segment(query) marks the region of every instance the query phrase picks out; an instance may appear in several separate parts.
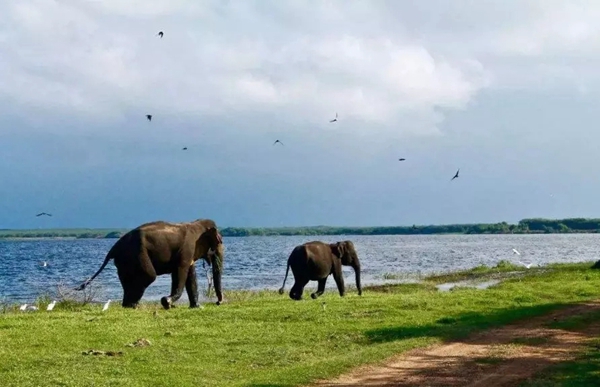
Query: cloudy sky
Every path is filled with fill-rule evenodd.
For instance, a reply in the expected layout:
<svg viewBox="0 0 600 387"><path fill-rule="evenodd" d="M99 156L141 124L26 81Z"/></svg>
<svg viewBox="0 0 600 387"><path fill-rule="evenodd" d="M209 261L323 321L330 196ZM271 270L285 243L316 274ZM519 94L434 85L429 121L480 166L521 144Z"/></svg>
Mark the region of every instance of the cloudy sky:
<svg viewBox="0 0 600 387"><path fill-rule="evenodd" d="M600 163L600 69L600 2L544 0L425 0L417 2L386 0L213 0L19 0L0 3L0 228L63 227L132 227L150 220L186 221L202 217L214 218L220 226L393 225L515 221L527 217L600 217L600 181L595 170ZM52 218L33 216L42 210L54 214ZM449 181L459 167L460 178ZM337 111L340 120L329 124Z"/></svg>

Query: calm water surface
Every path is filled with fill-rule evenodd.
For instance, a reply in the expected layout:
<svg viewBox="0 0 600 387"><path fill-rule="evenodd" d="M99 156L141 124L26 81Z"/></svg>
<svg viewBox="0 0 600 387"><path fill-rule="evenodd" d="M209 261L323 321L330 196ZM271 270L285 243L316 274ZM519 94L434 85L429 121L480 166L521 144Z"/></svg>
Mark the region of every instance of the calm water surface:
<svg viewBox="0 0 600 387"><path fill-rule="evenodd" d="M503 259L541 264L559 262L575 262L597 260L600 243L600 234L548 234L544 235L454 235L376 236L323 236L225 237L226 254L224 264L223 286L225 291L232 289L279 289L285 274L287 257L295 245L312 240L331 242L348 239L354 242L362 263L363 285L399 281L383 279L386 273L401 274L405 280L424 274L470 268L480 264L493 265ZM77 285L90 276L99 268L106 254L117 239L83 239L79 240L10 240L0 241L0 301L13 302L30 302L40 295L54 295L58 283ZM112 261L92 283L100 289L99 299L104 300L108 298L121 301L122 290ZM158 299L170 292L170 276L165 275L158 278L146 291L143 300ZM200 290L207 286L201 263L197 270ZM346 285L354 284L354 276L351 268L344 267ZM290 271L286 285L286 296L293 283L293 277ZM334 279L328 278L327 288L336 291ZM316 282L311 281L306 289L316 289ZM522 253L519 257L512 252L513 247ZM45 260L49 265L44 267L39 264ZM182 300L188 300L185 291Z"/></svg>

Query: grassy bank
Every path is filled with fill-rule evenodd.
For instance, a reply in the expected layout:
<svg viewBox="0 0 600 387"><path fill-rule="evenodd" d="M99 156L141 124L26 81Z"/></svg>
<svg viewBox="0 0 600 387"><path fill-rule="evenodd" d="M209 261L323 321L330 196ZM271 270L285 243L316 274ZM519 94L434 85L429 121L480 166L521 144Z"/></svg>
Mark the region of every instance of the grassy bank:
<svg viewBox="0 0 600 387"><path fill-rule="evenodd" d="M594 218L580 218L550 219L532 218L520 220L516 225L505 222L468 224L427 225L369 227L336 227L324 226L302 227L256 228L232 227L222 227L220 231L223 236L228 237L263 236L286 236L347 235L422 235L445 234L531 234L554 233L600 233L600 219ZM117 238L128 229L25 229L18 230L0 229L0 239L33 238Z"/></svg>
<svg viewBox="0 0 600 387"><path fill-rule="evenodd" d="M528 275L509 279L496 287L485 290L459 288L449 292L438 292L434 285L448 278L438 276L420 284L382 286L365 289L361 298L351 290L343 300L331 289L319 300L306 299L299 303L272 292L226 292L227 303L220 306L207 304L204 309L189 310L184 302L173 310L163 311L156 303L147 303L137 310L124 310L117 304L104 313L99 305L57 305L54 311L22 312L10 307L0 314L0 378L3 386L70 386L93 385L130 386L293 386L319 378L333 376L360 364L384 359L392 354L445 339L456 338L476 330L507 323L523 317L538 315L567 304L600 297L600 270L590 270L591 263L582 264L554 265L541 269L527 271ZM451 276L452 280L464 278L484 278L515 270L501 265L495 269L480 268ZM123 351L117 356L81 354L90 349L105 351ZM134 347L125 346L141 338L149 339L150 346Z"/></svg>

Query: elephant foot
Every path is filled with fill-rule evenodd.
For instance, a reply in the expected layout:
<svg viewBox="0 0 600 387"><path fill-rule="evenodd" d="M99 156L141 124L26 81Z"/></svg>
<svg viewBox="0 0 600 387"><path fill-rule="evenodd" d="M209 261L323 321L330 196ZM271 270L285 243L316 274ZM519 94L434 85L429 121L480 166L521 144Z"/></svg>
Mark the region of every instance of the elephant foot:
<svg viewBox="0 0 600 387"><path fill-rule="evenodd" d="M171 298L172 297L166 297L166 296L161 298L161 303L164 309L169 309L172 307Z"/></svg>
<svg viewBox="0 0 600 387"><path fill-rule="evenodd" d="M195 303L197 304L190 304L190 308L199 308L199 304Z"/></svg>
<svg viewBox="0 0 600 387"><path fill-rule="evenodd" d="M125 308L136 309L138 305L136 304L138 303L122 303L122 307Z"/></svg>
<svg viewBox="0 0 600 387"><path fill-rule="evenodd" d="M312 299L317 299L320 295L321 294L316 293L312 293L311 296Z"/></svg>

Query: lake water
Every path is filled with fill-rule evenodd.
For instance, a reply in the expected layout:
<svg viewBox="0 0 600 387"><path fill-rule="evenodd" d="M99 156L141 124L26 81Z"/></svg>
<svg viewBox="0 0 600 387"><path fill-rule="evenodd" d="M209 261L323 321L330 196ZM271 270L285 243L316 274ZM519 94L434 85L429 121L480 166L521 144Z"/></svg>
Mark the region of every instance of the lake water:
<svg viewBox="0 0 600 387"><path fill-rule="evenodd" d="M400 280L384 280L384 273L401 274L400 281L415 280L419 275L471 268L481 264L494 265L501 260L532 262L539 264L559 262L597 261L600 242L600 234L545 234L541 235L433 235L391 236L316 236L236 237L224 237L226 249L224 264L223 285L224 291L235 289L278 289L281 285L285 274L287 257L295 245L312 240L331 242L348 239L353 241L361 260L363 285L396 282ZM40 295L55 294L58 282L72 286L77 285L90 276L100 267L106 254L117 239L83 239L79 240L0 240L0 301L11 302L30 302ZM100 275L91 283L100 289L99 300L114 299L120 303L122 291L112 260ZM147 290L142 300L155 300L170 292L170 276L165 275L158 278ZM346 285L355 285L352 268L344 267ZM206 289L206 279L200 263L197 270L200 289ZM293 283L293 276L290 271L286 284L286 297ZM333 278L329 277L326 289L337 292ZM306 288L316 290L316 282L311 281ZM181 302L188 303L185 291ZM513 247L520 252L520 257L512 252ZM49 263L45 268L39 264L43 261Z"/></svg>

